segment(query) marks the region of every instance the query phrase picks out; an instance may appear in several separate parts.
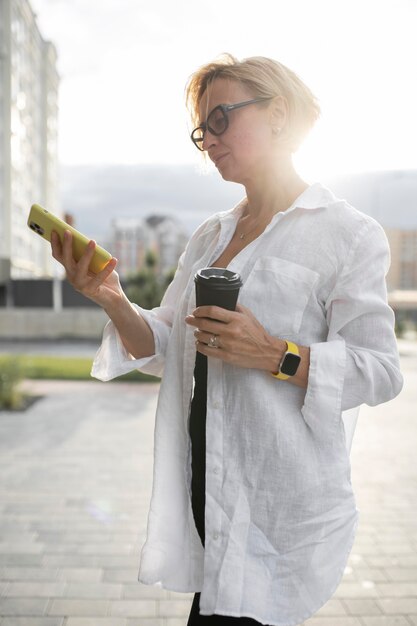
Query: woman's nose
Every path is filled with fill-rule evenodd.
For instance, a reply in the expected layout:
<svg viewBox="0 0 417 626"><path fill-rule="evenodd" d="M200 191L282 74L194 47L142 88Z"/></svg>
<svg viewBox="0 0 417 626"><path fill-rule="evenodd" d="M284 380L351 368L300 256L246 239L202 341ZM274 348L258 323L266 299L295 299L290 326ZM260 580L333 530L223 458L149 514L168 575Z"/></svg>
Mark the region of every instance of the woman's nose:
<svg viewBox="0 0 417 626"><path fill-rule="evenodd" d="M207 150L217 144L218 140L218 137L214 135L207 129L204 133L203 140L202 144L203 150Z"/></svg>

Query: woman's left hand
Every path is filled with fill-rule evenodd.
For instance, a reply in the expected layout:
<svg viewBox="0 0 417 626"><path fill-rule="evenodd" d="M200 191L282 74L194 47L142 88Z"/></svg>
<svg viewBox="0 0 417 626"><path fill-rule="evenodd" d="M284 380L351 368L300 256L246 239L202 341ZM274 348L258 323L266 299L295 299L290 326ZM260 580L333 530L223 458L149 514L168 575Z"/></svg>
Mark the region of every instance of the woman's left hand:
<svg viewBox="0 0 417 626"><path fill-rule="evenodd" d="M186 323L195 327L196 348L198 352L207 356L220 359L226 362L237 366L272 371L276 371L286 348L286 342L276 337L271 336L259 322L248 308L238 304L235 311L231 311L215 306L201 306L194 310L193 314L186 317Z"/></svg>

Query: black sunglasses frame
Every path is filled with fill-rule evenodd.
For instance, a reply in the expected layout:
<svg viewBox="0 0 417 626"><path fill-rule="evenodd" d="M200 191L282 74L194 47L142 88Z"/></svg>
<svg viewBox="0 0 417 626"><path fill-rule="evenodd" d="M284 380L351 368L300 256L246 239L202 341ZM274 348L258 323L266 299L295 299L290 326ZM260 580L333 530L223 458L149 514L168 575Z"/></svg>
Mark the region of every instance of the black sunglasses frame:
<svg viewBox="0 0 417 626"><path fill-rule="evenodd" d="M207 121L194 129L191 134L191 139L194 144L200 151L204 151L205 149L199 145L204 141L204 135L207 130L214 136L220 136L228 129L229 123L228 113L236 109L244 107L248 105L269 100L273 97L260 97L257 98L229 105L220 104L212 109L207 117ZM225 120L225 127L222 131L218 132L207 123L211 115L217 110L221 111ZM202 131L202 137L196 137L195 134L198 131Z"/></svg>

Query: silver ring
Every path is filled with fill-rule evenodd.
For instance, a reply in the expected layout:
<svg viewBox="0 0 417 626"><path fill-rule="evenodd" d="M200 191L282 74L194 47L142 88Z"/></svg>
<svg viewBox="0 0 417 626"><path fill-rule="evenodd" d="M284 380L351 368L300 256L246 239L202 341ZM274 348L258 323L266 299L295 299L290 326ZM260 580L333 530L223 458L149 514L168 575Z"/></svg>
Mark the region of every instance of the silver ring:
<svg viewBox="0 0 417 626"><path fill-rule="evenodd" d="M209 346L213 348L217 348L219 347L217 341L217 335L213 334L210 338L208 344Z"/></svg>

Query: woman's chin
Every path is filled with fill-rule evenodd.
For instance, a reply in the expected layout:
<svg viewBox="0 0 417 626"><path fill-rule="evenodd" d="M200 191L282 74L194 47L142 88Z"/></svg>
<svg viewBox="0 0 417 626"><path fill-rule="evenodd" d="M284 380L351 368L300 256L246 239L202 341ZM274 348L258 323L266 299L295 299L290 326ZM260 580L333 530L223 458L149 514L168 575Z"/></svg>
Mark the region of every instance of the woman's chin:
<svg viewBox="0 0 417 626"><path fill-rule="evenodd" d="M225 166L223 167L221 163L220 166L217 166L217 169L223 180L230 182L238 182L233 174L232 169Z"/></svg>

